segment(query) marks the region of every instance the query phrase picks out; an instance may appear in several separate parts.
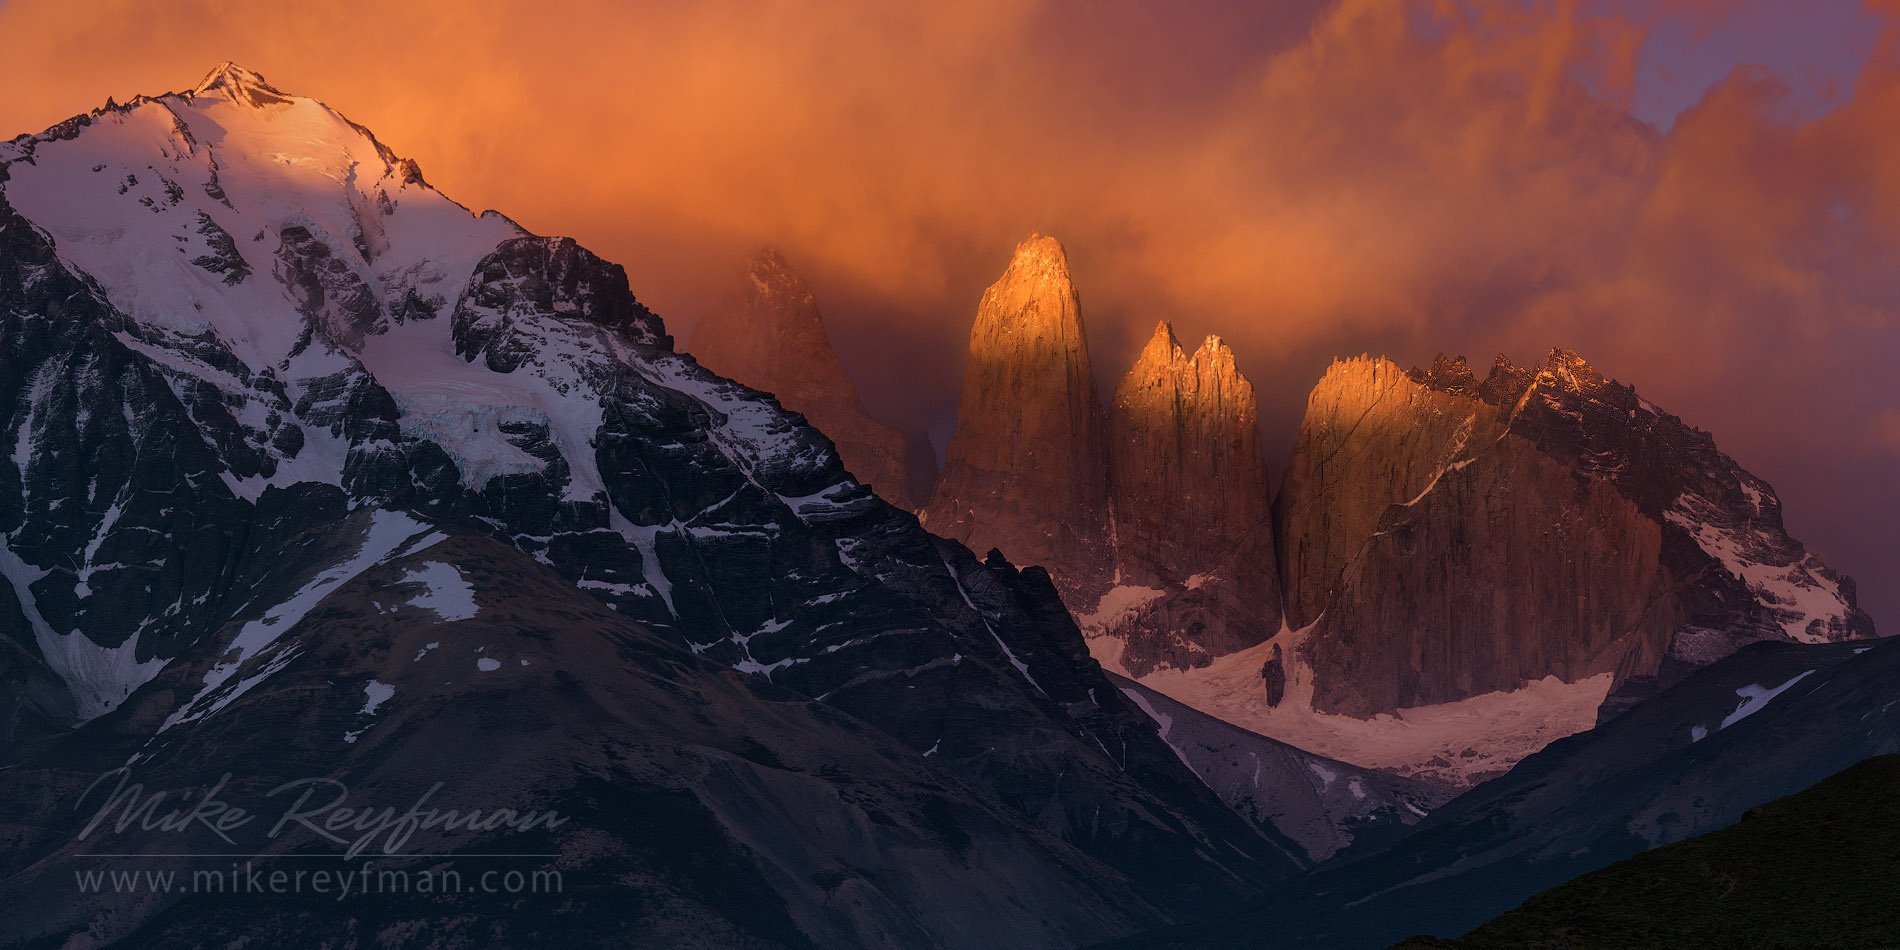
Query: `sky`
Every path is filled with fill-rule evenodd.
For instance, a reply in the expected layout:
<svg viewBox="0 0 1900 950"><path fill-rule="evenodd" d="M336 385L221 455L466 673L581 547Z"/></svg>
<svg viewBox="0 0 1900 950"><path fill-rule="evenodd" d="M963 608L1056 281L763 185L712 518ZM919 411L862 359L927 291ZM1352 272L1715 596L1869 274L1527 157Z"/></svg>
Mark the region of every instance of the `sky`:
<svg viewBox="0 0 1900 950"><path fill-rule="evenodd" d="M1332 357L1370 352L1418 365L1439 352L1529 362L1561 344L1698 426L1781 493L1791 531L1860 582L1863 602L1888 631L1900 625L1900 160L1900 3L1847 0L1287 0L1277 3L1012 2L631 3L591 0L373 4L0 0L0 133L35 131L115 97L187 89L220 60L237 60L287 91L325 100L419 163L431 183L472 208L498 208L538 233L571 235L626 267L641 298L684 332L762 244L778 246L812 283L839 350L876 416L947 441L975 302L1028 231L1056 234L1067 246L1105 391L1161 317L1188 342L1219 332L1256 385L1275 466L1284 460L1309 389Z"/></svg>

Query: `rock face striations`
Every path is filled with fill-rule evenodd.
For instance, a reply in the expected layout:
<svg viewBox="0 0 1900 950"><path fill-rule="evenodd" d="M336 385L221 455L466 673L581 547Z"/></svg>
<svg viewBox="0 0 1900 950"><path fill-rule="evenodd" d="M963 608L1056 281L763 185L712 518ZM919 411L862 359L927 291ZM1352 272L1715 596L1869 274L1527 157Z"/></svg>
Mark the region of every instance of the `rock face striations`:
<svg viewBox="0 0 1900 950"><path fill-rule="evenodd" d="M1019 246L1005 274L984 294L974 329L958 424L928 517L928 527L980 550L996 546L1016 560L1047 565L1067 603L1089 633L1113 638L1109 658L1138 676L1162 665L1193 666L1263 639L1279 626L1279 604L1271 538L1268 489L1251 384L1237 371L1231 350L1216 337L1189 355L1164 321L1104 410L1097 395L1078 297L1060 243L1034 234Z"/></svg>
<svg viewBox="0 0 1900 950"><path fill-rule="evenodd" d="M1363 358L1335 363L1313 392L1275 511L1290 627L1313 627L1298 640L1300 660L1313 666L1314 709L1363 717L1507 690L1550 675L1569 683L1602 676L1610 713L1753 640L1829 641L1872 635L1871 621L1855 607L1853 588L1785 533L1773 490L1720 453L1709 436L1639 398L1633 389L1604 378L1573 352L1557 349L1536 369L1519 369L1501 358L1481 381L1462 359L1441 358L1429 369L1406 372L1387 360Z"/></svg>
<svg viewBox="0 0 1900 950"><path fill-rule="evenodd" d="M1165 592L1117 619L1105 619L1104 630L1124 640L1123 666L1144 672L1159 665L1191 666L1257 643L1274 627L1280 611L1272 538L1269 484L1259 436L1256 399L1251 383L1238 371L1232 349L1212 335L1191 355L1180 346L1170 325L1163 320L1117 388L1110 414L1111 497L1116 529L1117 583Z"/></svg>
<svg viewBox="0 0 1900 950"><path fill-rule="evenodd" d="M801 413L834 442L848 470L899 507L916 508L924 499L913 498L910 449L903 433L870 417L830 342L812 290L775 249L764 249L753 259L743 280L695 325L688 348L707 367L747 385L776 395L784 407Z"/></svg>
<svg viewBox="0 0 1900 950"><path fill-rule="evenodd" d="M944 470L929 508L928 526L935 532L964 542L975 550L1001 549L1014 561L1048 566L1065 596L1094 590L1109 571L1106 437L1076 288L1070 278L1065 249L1055 238L1034 234L1018 245L1004 274L983 293L972 334L956 430L949 446Z"/></svg>

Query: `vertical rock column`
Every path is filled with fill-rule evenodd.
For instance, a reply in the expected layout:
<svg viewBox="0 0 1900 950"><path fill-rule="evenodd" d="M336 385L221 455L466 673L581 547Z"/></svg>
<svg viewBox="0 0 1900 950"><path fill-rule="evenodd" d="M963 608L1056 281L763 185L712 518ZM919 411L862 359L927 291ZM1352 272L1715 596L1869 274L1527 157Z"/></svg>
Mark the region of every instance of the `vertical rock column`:
<svg viewBox="0 0 1900 950"><path fill-rule="evenodd" d="M1259 642L1277 629L1281 609L1272 533L1268 477L1259 437L1256 398L1251 384L1238 370L1232 350L1218 336L1210 336L1193 355L1185 352L1164 320L1119 385L1111 412L1112 502L1117 528L1117 578L1121 583L1162 589L1164 594L1104 629L1124 639L1123 666L1138 676L1158 665L1191 666Z"/></svg>
<svg viewBox="0 0 1900 950"><path fill-rule="evenodd" d="M1112 570L1108 534L1108 460L1104 420L1095 389L1079 300L1062 245L1053 238L1034 233L1018 246L1004 274L984 292L973 329L956 430L949 447L943 474L928 510L927 527L980 551L999 547L1016 563L1047 565L1072 608L1098 594Z"/></svg>

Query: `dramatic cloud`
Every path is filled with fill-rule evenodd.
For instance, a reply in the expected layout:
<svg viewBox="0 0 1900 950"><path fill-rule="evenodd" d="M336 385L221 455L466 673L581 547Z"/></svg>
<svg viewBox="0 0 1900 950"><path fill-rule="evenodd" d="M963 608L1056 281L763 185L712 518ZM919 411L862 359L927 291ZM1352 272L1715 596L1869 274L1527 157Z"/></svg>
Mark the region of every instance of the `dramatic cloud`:
<svg viewBox="0 0 1900 950"><path fill-rule="evenodd" d="M1860 579L1878 619L1900 625L1900 541L1893 537L1900 341L1900 59L1891 7L1750 2L1342 2L1205 4L1182 10L1142 3L772 4L469 3L275 8L185 0L72 5L18 0L0 6L0 55L9 75L0 128L34 130L114 96L185 87L217 60L238 59L290 91L321 97L372 128L465 204L503 209L536 231L571 234L626 264L647 301L684 328L758 243L778 244L811 278L847 361L883 417L946 434L974 302L1024 232L1042 228L1068 243L1101 367L1116 370L1161 315L1191 336L1217 331L1233 342L1261 392L1268 435L1284 443L1327 356L1373 350L1415 363L1442 351L1530 360L1561 342L1716 435L1726 449L1782 489L1794 531ZM1768 67L1736 66L1758 47Z"/></svg>

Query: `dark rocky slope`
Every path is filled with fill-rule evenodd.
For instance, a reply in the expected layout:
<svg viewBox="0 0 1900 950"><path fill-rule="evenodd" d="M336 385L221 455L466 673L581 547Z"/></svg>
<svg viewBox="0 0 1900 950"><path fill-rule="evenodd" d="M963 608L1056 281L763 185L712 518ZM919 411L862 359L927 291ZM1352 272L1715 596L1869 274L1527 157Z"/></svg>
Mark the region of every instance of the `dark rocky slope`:
<svg viewBox="0 0 1900 950"><path fill-rule="evenodd" d="M264 605L306 586L392 526L406 540L323 597L238 672L250 685L217 706L174 707L212 665L208 657L174 663L130 700L60 744L9 768L0 795L1 943L308 944L311 934L361 934L390 945L634 942L670 946L1073 946L1164 915L1129 881L866 723L757 677L732 672L646 631L506 544L380 511L363 511L293 541L257 588ZM470 893L218 893L73 897L76 871L224 871L243 853L255 874L457 871ZM276 787L316 777L343 783L349 807L517 810L558 816L557 828L420 829L392 850L392 833L350 828L336 842L295 823L273 834L279 816L330 800L332 786L303 806ZM201 823L182 830L115 827L123 807L82 839L83 826L106 805L113 783L86 788L128 758L146 790L178 790L165 807L191 807L228 772L215 797L261 816L221 839ZM473 894L488 872L560 875L559 893ZM199 858L86 858L99 853L209 855ZM340 857L361 837L371 841L360 859ZM529 858L453 857L460 854L546 855Z"/></svg>
<svg viewBox="0 0 1900 950"><path fill-rule="evenodd" d="M1900 906L1893 898L1900 875L1900 756L1882 756L1860 763L1806 791L1749 810L1735 826L1647 852L1542 893L1457 941L1422 937L1400 945L1405 950L1440 948L1498 950L1657 946L1696 950L1752 946L1864 948L1900 944Z"/></svg>

